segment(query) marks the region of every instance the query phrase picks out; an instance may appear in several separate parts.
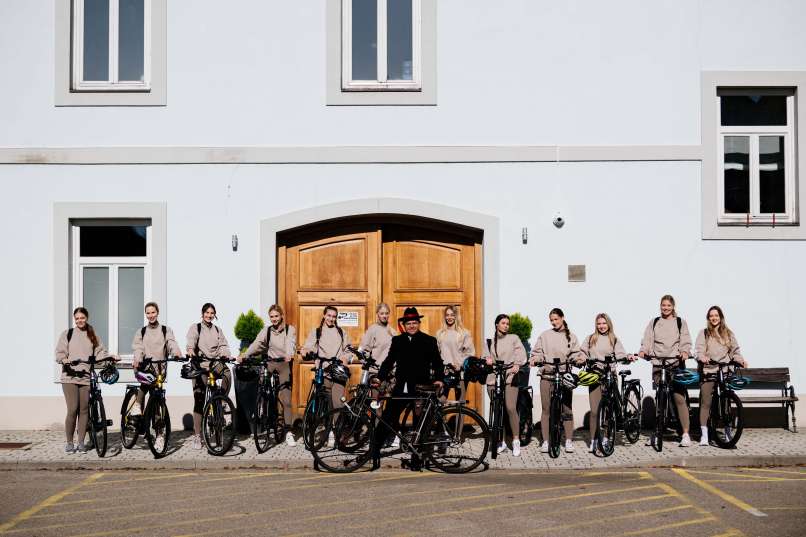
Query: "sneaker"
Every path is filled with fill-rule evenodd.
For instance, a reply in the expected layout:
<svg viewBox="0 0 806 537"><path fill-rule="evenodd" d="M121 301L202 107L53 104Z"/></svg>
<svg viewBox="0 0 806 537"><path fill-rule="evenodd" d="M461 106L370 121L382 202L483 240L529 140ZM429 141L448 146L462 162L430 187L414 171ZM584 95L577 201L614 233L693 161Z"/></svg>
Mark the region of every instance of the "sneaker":
<svg viewBox="0 0 806 537"><path fill-rule="evenodd" d="M286 433L285 439L286 445L290 447L294 447L298 444L297 443L294 436L292 432L291 433L290 431Z"/></svg>
<svg viewBox="0 0 806 537"><path fill-rule="evenodd" d="M513 440L512 445L512 455L515 457L519 457L521 453L520 441L518 440Z"/></svg>
<svg viewBox="0 0 806 537"><path fill-rule="evenodd" d="M87 449L84 443L83 442L79 442L75 448L75 452L80 453L86 453Z"/></svg>
<svg viewBox="0 0 806 537"><path fill-rule="evenodd" d="M399 449L400 447L400 439L398 436L394 436L394 437L391 443L391 448L395 449Z"/></svg>
<svg viewBox="0 0 806 537"><path fill-rule="evenodd" d="M503 442L498 446L497 451L498 454L505 452L507 449L505 442Z"/></svg>
<svg viewBox="0 0 806 537"><path fill-rule="evenodd" d="M589 452L591 453L595 453L596 449L596 441L595 439L590 441Z"/></svg>
<svg viewBox="0 0 806 537"><path fill-rule="evenodd" d="M683 435L679 444L679 447L690 447L691 445L691 440L689 434L683 434Z"/></svg>
<svg viewBox="0 0 806 537"><path fill-rule="evenodd" d="M331 431L328 436L327 445L327 447L332 448L335 446L335 436L333 432Z"/></svg>
<svg viewBox="0 0 806 537"><path fill-rule="evenodd" d="M159 452L163 450L164 446L164 438L162 437L158 437L154 439L154 449Z"/></svg>
<svg viewBox="0 0 806 537"><path fill-rule="evenodd" d="M710 444L708 439L707 436L702 436L699 443L700 446L708 447Z"/></svg>
<svg viewBox="0 0 806 537"><path fill-rule="evenodd" d="M65 444L65 450L64 448L65 453L70 454L74 453L75 449L73 443L69 442Z"/></svg>
<svg viewBox="0 0 806 537"><path fill-rule="evenodd" d="M198 434L193 436L192 445L192 449L198 450L202 450L202 445L201 438Z"/></svg>
<svg viewBox="0 0 806 537"><path fill-rule="evenodd" d="M574 448L575 449L571 440L566 440L565 447L565 449L566 453L570 453L574 452Z"/></svg>
<svg viewBox="0 0 806 537"><path fill-rule="evenodd" d="M548 453L549 451L549 445L548 441L544 441L541 445L540 452L543 453Z"/></svg>

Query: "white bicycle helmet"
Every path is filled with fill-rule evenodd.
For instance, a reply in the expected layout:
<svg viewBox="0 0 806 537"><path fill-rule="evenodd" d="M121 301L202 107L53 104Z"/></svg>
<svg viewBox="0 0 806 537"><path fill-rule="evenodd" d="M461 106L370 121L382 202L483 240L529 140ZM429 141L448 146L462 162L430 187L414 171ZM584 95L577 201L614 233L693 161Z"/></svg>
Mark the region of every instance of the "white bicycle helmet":
<svg viewBox="0 0 806 537"><path fill-rule="evenodd" d="M146 372L137 371L135 374L135 380L141 384L145 385L149 385L153 384L156 378L153 374Z"/></svg>
<svg viewBox="0 0 806 537"><path fill-rule="evenodd" d="M578 384L578 379L576 375L570 372L567 372L562 375L561 380L562 384L567 388L572 390L576 388Z"/></svg>

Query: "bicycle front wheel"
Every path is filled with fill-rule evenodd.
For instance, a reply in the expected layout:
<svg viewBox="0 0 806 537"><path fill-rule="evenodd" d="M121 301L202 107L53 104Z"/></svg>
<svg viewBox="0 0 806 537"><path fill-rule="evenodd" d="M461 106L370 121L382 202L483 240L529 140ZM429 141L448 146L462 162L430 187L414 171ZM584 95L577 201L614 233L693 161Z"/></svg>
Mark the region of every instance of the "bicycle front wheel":
<svg viewBox="0 0 806 537"><path fill-rule="evenodd" d="M521 447L526 447L531 442L534 432L534 424L533 420L532 407L524 405L523 407L519 408L519 436Z"/></svg>
<svg viewBox="0 0 806 537"><path fill-rule="evenodd" d="M652 446L657 452L661 452L663 447L663 437L665 433L666 425L666 418L668 410L668 399L666 391L662 388L660 388L656 391L655 402L656 406L655 431L652 438Z"/></svg>
<svg viewBox="0 0 806 537"><path fill-rule="evenodd" d="M154 401L146 419L146 438L149 448L156 460L165 456L168 450L171 428L170 421L170 417L165 399L159 398Z"/></svg>
<svg viewBox="0 0 806 537"><path fill-rule="evenodd" d="M563 428L562 417L562 402L559 394L551 398L549 418L549 454L551 458L558 458L560 453L560 446Z"/></svg>
<svg viewBox="0 0 806 537"><path fill-rule="evenodd" d="M608 396L601 399L598 408L598 412L596 432L596 448L605 458L613 454L614 450L616 434L616 425L615 406L613 401Z"/></svg>
<svg viewBox="0 0 806 537"><path fill-rule="evenodd" d="M452 406L443 408L435 414L433 424L423 446L425 452L435 467L447 473L466 473L472 471L482 464L490 449L490 434L487 424L479 414L470 408L462 406ZM495 453L497 445L493 443L493 453Z"/></svg>
<svg viewBox="0 0 806 537"><path fill-rule="evenodd" d="M623 413L623 425L625 437L628 442L633 444L638 441L641 429L641 403L639 391L637 386L631 385L627 390L625 395Z"/></svg>
<svg viewBox="0 0 806 537"><path fill-rule="evenodd" d="M328 394L323 392L323 393L313 397L306 407L305 414L303 420L303 438L306 449L312 451L318 439L320 442L322 439L318 437L316 432L320 422L330 413L330 402Z"/></svg>
<svg viewBox="0 0 806 537"><path fill-rule="evenodd" d="M131 415L136 403L137 389L127 389L121 409L121 424L120 422L122 444L124 448L131 449L136 444L139 434L139 421L143 417L138 415Z"/></svg>
<svg viewBox="0 0 806 537"><path fill-rule="evenodd" d="M258 453L264 453L269 449L270 443L270 431L272 427L271 406L271 398L266 394L261 392L258 396L254 418L254 428L253 436Z"/></svg>
<svg viewBox="0 0 806 537"><path fill-rule="evenodd" d="M366 414L355 411L346 406L341 408L332 410L316 423L316 430L312 435L315 439L312 443L311 452L318 466L326 471L337 473L348 473L358 469L371 459L371 440L373 433L373 422Z"/></svg>
<svg viewBox="0 0 806 537"><path fill-rule="evenodd" d="M742 404L737 394L731 391L723 391L714 403L711 410L708 424L709 432L709 436L719 448L729 449L735 446L742 434L743 430Z"/></svg>
<svg viewBox="0 0 806 537"><path fill-rule="evenodd" d="M202 427L207 450L211 455L218 456L224 455L231 448L234 441L236 430L236 418L234 405L228 397L223 395L215 395L204 408Z"/></svg>
<svg viewBox="0 0 806 537"><path fill-rule="evenodd" d="M88 428L91 440L99 457L104 457L107 449L107 424L104 405L102 399L99 397L92 401L90 408L90 424Z"/></svg>
<svg viewBox="0 0 806 537"><path fill-rule="evenodd" d="M496 398L491 403L491 426L490 430L491 436L491 440L493 447L491 455L493 459L497 459L498 447L503 441L504 434L503 427L503 408L502 401Z"/></svg>

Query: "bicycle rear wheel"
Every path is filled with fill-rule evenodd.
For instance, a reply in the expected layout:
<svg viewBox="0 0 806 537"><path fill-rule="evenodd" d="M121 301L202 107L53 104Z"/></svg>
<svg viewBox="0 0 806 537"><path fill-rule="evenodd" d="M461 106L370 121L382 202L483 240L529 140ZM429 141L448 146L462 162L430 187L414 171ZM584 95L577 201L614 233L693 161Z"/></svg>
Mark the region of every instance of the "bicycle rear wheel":
<svg viewBox="0 0 806 537"><path fill-rule="evenodd" d="M490 429L492 446L491 458L496 459L498 454L498 447L503 441L504 434L503 427L503 407L502 403L503 402L496 398L491 401L491 425Z"/></svg>
<svg viewBox="0 0 806 537"><path fill-rule="evenodd" d="M616 419L615 404L609 396L601 398L598 408L598 412L596 432L596 448L604 457L608 457L613 454L614 450L616 435Z"/></svg>
<svg viewBox="0 0 806 537"><path fill-rule="evenodd" d="M222 395L215 395L204 408L202 427L206 446L208 451L211 455L218 456L224 455L231 448L234 441L236 430L236 419L235 408L229 397Z"/></svg>
<svg viewBox="0 0 806 537"><path fill-rule="evenodd" d="M254 427L253 436L258 453L264 453L270 448L270 432L272 427L271 404L271 397L262 392L258 394L254 418Z"/></svg>
<svg viewBox="0 0 806 537"><path fill-rule="evenodd" d="M663 388L659 388L656 392L655 398L656 408L655 430L651 440L652 446L657 452L661 452L663 447L663 438L666 428L666 421L668 402L667 392Z"/></svg>
<svg viewBox="0 0 806 537"><path fill-rule="evenodd" d="M708 426L709 430L709 438L719 447L725 449L733 448L741 437L743 430L743 420L742 413L743 407L740 399L733 391L723 391L713 405L710 414Z"/></svg>
<svg viewBox="0 0 806 537"><path fill-rule="evenodd" d="M637 386L633 385L627 388L625 396L623 411L623 427L626 440L630 443L635 443L638 441L641 429L641 405L640 394Z"/></svg>
<svg viewBox="0 0 806 537"><path fill-rule="evenodd" d="M462 406L451 406L442 409L435 414L433 423L425 441L421 446L435 467L447 473L466 473L473 470L483 463L490 448L490 434L487 424L479 414L470 408ZM497 445L493 443L493 453L495 453Z"/></svg>
<svg viewBox="0 0 806 537"><path fill-rule="evenodd" d="M90 411L90 421L89 428L90 438L99 457L104 457L107 449L107 424L104 405L102 400L99 396L91 402Z"/></svg>
<svg viewBox="0 0 806 537"><path fill-rule="evenodd" d="M149 448L156 460L165 456L168 449L171 429L169 412L165 400L158 396L150 406L150 411L147 412L146 423L146 438Z"/></svg>
<svg viewBox="0 0 806 537"><path fill-rule="evenodd" d="M311 452L318 467L330 472L339 473L348 473L358 469L371 459L371 440L373 433L373 421L363 413L354 411L347 407L342 407L331 411L316 423L316 429L314 433ZM334 437L334 442L331 446L326 440L331 433Z"/></svg>
<svg viewBox="0 0 806 537"><path fill-rule="evenodd" d="M559 394L553 395L550 402L549 425L549 454L551 458L558 458L560 453L560 446L563 428L562 417L562 402Z"/></svg>
<svg viewBox="0 0 806 537"><path fill-rule="evenodd" d="M140 420L143 417L139 415L131 415L136 403L137 389L127 389L121 409L121 422L120 424L122 444L124 448L131 449L136 444L139 434Z"/></svg>

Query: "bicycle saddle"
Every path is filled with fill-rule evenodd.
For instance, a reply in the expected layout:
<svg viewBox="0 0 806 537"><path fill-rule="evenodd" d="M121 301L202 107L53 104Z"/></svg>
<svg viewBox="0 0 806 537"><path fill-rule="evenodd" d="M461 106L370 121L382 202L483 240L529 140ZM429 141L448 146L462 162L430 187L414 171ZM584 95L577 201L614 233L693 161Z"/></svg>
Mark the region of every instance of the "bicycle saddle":
<svg viewBox="0 0 806 537"><path fill-rule="evenodd" d="M622 370L618 372L620 376L626 376L631 375L631 370Z"/></svg>
<svg viewBox="0 0 806 537"><path fill-rule="evenodd" d="M439 387L433 384L418 384L414 387L417 392L430 393L435 393L438 391Z"/></svg>

